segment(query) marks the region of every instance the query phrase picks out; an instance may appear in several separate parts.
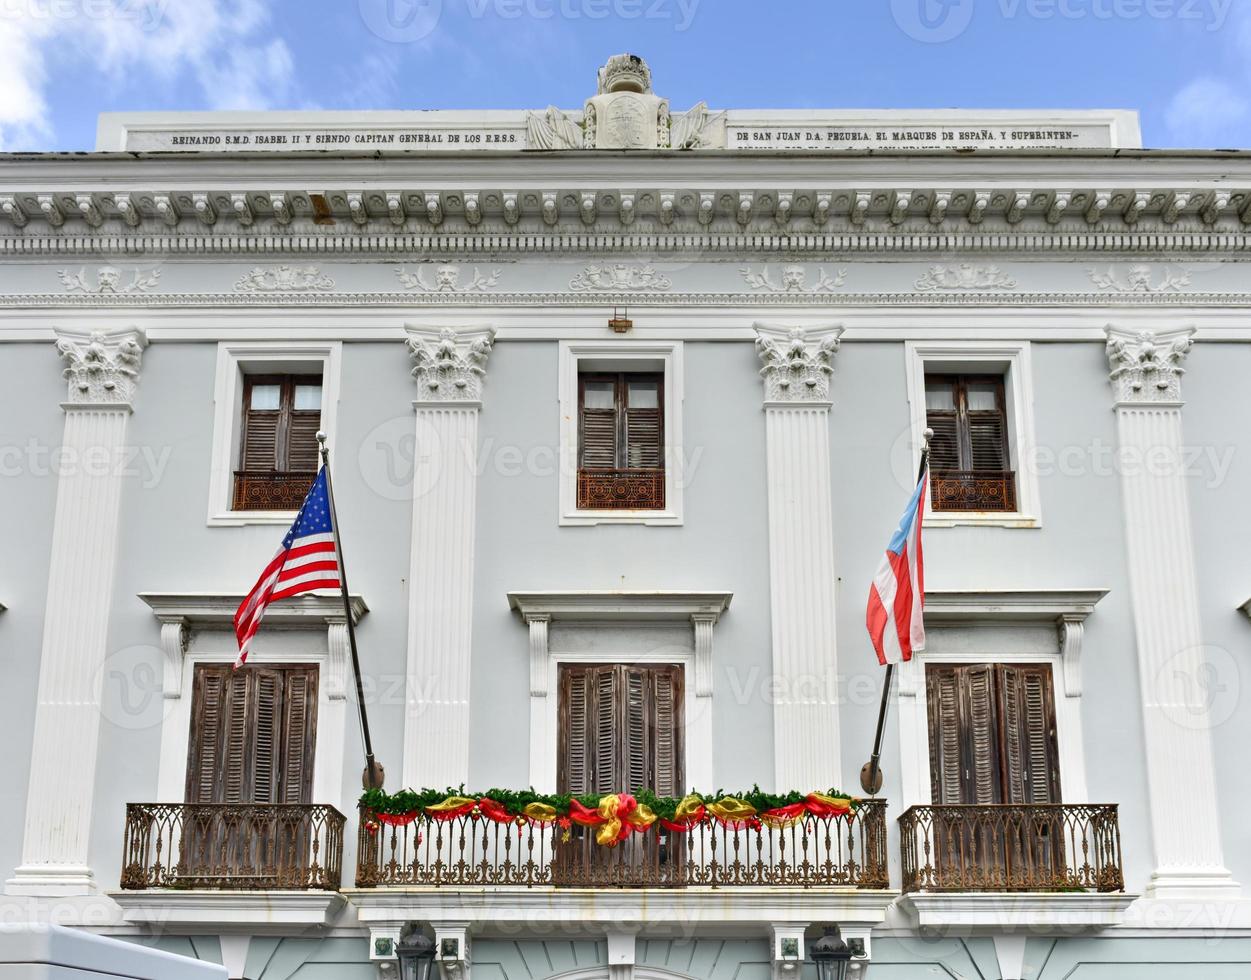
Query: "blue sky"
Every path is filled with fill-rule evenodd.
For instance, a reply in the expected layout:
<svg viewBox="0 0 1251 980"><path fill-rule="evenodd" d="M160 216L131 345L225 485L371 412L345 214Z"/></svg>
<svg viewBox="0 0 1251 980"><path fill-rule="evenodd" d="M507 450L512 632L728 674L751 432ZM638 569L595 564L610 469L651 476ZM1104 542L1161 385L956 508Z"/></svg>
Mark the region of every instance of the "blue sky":
<svg viewBox="0 0 1251 980"><path fill-rule="evenodd" d="M679 110L702 99L714 107L944 107L1133 108L1141 111L1148 146L1251 147L1251 0L734 0L152 0L0 0L0 150L93 148L96 114L102 111L197 109L535 108L553 104L576 109L593 90L596 69L608 54L631 50L651 63L657 90Z"/></svg>

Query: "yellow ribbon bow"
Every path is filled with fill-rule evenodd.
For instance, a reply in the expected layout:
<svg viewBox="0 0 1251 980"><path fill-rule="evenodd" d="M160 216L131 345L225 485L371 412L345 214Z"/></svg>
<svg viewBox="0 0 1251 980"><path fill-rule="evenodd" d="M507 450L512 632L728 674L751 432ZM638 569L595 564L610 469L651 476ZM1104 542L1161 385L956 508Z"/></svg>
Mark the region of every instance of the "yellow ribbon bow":
<svg viewBox="0 0 1251 980"><path fill-rule="evenodd" d="M725 797L719 801L706 804L706 809L719 819L729 822L739 822L748 820L757 815L757 809L739 798Z"/></svg>
<svg viewBox="0 0 1251 980"><path fill-rule="evenodd" d="M459 810L467 806L475 804L477 800L459 796L450 796L440 803L432 804L425 808L428 813L435 814Z"/></svg>
<svg viewBox="0 0 1251 980"><path fill-rule="evenodd" d="M614 846L629 833L623 829L623 822L635 830L645 830L658 819L652 810L644 804L637 804L623 815L621 811L625 808L626 804L621 795L610 794L600 799L597 811L603 822L596 830L596 840L599 845Z"/></svg>
<svg viewBox="0 0 1251 980"><path fill-rule="evenodd" d="M558 811L550 805L538 802L531 802L524 807L523 812L524 816L536 822L543 823L549 823L555 821L559 815Z"/></svg>

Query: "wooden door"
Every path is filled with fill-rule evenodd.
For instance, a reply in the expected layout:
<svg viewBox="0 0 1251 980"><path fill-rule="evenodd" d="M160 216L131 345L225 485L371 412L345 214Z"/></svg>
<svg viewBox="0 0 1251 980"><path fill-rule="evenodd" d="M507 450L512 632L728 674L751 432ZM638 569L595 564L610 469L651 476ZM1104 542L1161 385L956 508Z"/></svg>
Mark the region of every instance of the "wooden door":
<svg viewBox="0 0 1251 980"><path fill-rule="evenodd" d="M559 688L558 792L577 796L652 791L660 796L681 796L683 791L683 668L679 665L640 665L596 664L561 666ZM653 830L610 848L596 844L593 829L573 827L570 841L557 850L556 872L559 882L573 884L675 884L680 878L681 836Z"/></svg>
<svg viewBox="0 0 1251 980"><path fill-rule="evenodd" d="M307 868L309 835L305 805L311 802L316 725L318 668L311 665L252 666L237 670L227 665L197 665L194 679L182 855L191 877L201 879L255 879L256 887L298 887L302 868ZM255 807L251 804L277 804L286 806Z"/></svg>
<svg viewBox="0 0 1251 980"><path fill-rule="evenodd" d="M1012 665L1008 664L932 665L926 666L932 799L936 807L933 830L940 880L947 876L953 887L1025 887L1064 875L1062 812L1046 805L1061 803L1052 675L1049 664ZM942 806L959 806L967 809L943 810Z"/></svg>

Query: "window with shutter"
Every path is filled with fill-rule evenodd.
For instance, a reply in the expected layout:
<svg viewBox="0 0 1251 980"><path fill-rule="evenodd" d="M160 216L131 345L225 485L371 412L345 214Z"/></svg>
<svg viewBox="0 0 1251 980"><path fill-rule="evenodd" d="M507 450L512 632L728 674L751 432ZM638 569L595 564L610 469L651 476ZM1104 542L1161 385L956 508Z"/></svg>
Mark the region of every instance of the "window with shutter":
<svg viewBox="0 0 1251 980"><path fill-rule="evenodd" d="M562 665L560 671L558 792L576 794L624 792L636 793L648 788L660 795L680 796L683 789L682 695L683 668L679 665Z"/></svg>
<svg viewBox="0 0 1251 980"><path fill-rule="evenodd" d="M319 465L319 448L315 438L321 423L321 377L317 375L247 376L243 387L242 424L240 443L240 468L235 474L234 510L296 510L310 487Z"/></svg>
<svg viewBox="0 0 1251 980"><path fill-rule="evenodd" d="M1051 668L1049 664L985 664L963 665L929 664L926 669L932 794L934 804L1040 804L1061 802L1058 755Z"/></svg>
<svg viewBox="0 0 1251 980"><path fill-rule="evenodd" d="M664 423L663 376L658 374L631 373L597 374L588 373L579 375L578 466L578 508L586 510L663 510L665 505Z"/></svg>
<svg viewBox="0 0 1251 980"><path fill-rule="evenodd" d="M318 668L314 666L259 666L237 671L229 665L199 665L195 668L186 790L187 803L310 803L315 743Z"/></svg>
<svg viewBox="0 0 1251 980"><path fill-rule="evenodd" d="M933 510L938 511L1016 511L1015 473L1011 472L1003 378L998 376L949 375L936 374L925 377L926 418L928 427L935 432L930 445L930 466Z"/></svg>

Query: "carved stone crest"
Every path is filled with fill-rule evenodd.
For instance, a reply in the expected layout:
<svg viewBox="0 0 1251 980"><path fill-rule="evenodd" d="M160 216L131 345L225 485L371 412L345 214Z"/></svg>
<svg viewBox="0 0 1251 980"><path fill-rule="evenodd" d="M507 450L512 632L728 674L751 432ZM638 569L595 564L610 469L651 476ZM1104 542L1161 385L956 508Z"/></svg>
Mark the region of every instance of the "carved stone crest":
<svg viewBox="0 0 1251 980"><path fill-rule="evenodd" d="M1117 404L1179 402L1181 377L1185 373L1182 364L1193 345L1193 329L1158 335L1149 331L1125 332L1109 327L1106 350L1110 371L1109 376L1114 388Z"/></svg>
<svg viewBox="0 0 1251 980"><path fill-rule="evenodd" d="M740 269L740 274L751 289L775 293L811 293L832 292L845 284L847 269L839 269L834 279L823 269L817 269L817 281L809 286L807 279L807 271L802 265L788 265L781 272L780 282L773 281L767 266L758 273L749 268Z"/></svg>
<svg viewBox="0 0 1251 980"><path fill-rule="evenodd" d="M706 103L701 102L686 113L671 114L669 101L655 94L652 88L651 72L645 61L635 54L614 55L599 71L597 93L586 101L580 121L573 115L550 105L544 112L530 112L527 117L527 146L531 149L554 150L593 149L690 149L725 146L725 113L709 113Z"/></svg>
<svg viewBox="0 0 1251 980"><path fill-rule="evenodd" d="M493 270L489 276L483 276L476 267L473 271L472 281L461 285L461 269L453 265L440 265L434 268L433 280L428 282L423 276L423 271L419 268L415 273L409 273L402 269L396 269L398 279L405 288L419 290L423 292L452 293L484 292L497 286L501 270Z"/></svg>
<svg viewBox="0 0 1251 980"><path fill-rule="evenodd" d="M271 268L255 267L237 281L233 289L242 292L284 292L304 290L325 291L333 289L335 285L334 280L322 274L317 266L294 267L286 264Z"/></svg>
<svg viewBox="0 0 1251 980"><path fill-rule="evenodd" d="M130 280L123 283L123 272L116 267L105 265L96 270L93 284L89 283L85 267L74 273L67 270L58 270L57 275L68 292L79 292L102 295L107 294L124 294L146 292L158 284L161 274L161 269L154 269L147 273L133 269Z"/></svg>

